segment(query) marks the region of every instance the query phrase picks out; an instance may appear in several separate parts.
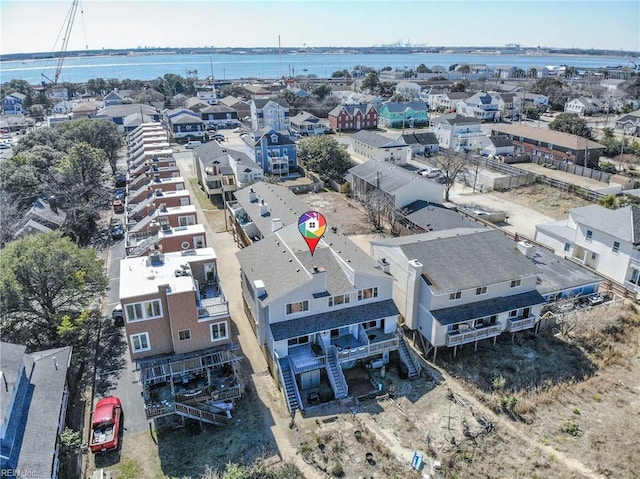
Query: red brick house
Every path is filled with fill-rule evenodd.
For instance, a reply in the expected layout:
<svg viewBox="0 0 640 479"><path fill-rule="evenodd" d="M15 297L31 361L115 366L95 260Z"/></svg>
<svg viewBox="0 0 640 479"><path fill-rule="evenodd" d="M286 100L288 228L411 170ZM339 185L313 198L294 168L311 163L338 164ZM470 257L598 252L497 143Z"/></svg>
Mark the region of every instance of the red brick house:
<svg viewBox="0 0 640 479"><path fill-rule="evenodd" d="M328 115L329 128L337 131L342 130L351 130L358 131L362 129L366 129L377 128L379 115L377 109L371 104L359 104L355 105L340 105L331 110Z"/></svg>

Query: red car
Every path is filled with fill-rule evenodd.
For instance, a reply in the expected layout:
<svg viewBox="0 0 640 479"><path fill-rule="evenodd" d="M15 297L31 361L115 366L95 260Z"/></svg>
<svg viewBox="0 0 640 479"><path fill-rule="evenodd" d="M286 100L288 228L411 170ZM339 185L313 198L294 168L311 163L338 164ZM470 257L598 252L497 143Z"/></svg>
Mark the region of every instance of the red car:
<svg viewBox="0 0 640 479"><path fill-rule="evenodd" d="M120 398L114 396L110 396L99 400L93 413L91 439L90 448L93 453L105 452L117 448L119 441L119 435L122 418L122 410Z"/></svg>

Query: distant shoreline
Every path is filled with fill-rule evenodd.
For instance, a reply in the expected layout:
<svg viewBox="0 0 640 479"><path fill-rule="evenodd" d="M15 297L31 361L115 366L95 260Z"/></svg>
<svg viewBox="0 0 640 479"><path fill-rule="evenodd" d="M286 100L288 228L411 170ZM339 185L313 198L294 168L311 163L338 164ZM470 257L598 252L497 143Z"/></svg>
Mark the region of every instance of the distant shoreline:
<svg viewBox="0 0 640 479"><path fill-rule="evenodd" d="M106 57L170 55L218 55L222 54L235 55L275 55L336 54L356 54L360 55L375 54L431 54L435 55L442 54L534 56L557 55L581 57L597 56L626 57L636 58L640 57L640 52L633 51L564 49L550 48L544 49L528 48L489 47L349 47L293 48L174 48L117 49L70 51L65 54L65 58L96 57ZM0 62L55 59L59 58L61 52L37 52L35 53L22 53L0 54Z"/></svg>

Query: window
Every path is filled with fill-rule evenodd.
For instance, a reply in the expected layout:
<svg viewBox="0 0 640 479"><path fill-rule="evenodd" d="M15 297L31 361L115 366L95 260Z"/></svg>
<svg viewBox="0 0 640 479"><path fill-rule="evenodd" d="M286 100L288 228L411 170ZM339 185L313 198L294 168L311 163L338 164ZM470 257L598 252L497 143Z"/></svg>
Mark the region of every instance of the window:
<svg viewBox="0 0 640 479"><path fill-rule="evenodd" d="M224 321L220 323L215 323L210 325L211 335L211 342L223 340L228 338L227 325Z"/></svg>
<svg viewBox="0 0 640 479"><path fill-rule="evenodd" d="M309 342L309 336L300 336L302 337L292 338L288 340L288 346L293 346L310 343Z"/></svg>
<svg viewBox="0 0 640 479"><path fill-rule="evenodd" d="M188 216L184 216L178 217L179 226L184 226L195 225L195 217L192 215Z"/></svg>
<svg viewBox="0 0 640 479"><path fill-rule="evenodd" d="M135 334L130 336L131 346L134 353L146 351L151 350L148 333L144 333Z"/></svg>
<svg viewBox="0 0 640 479"><path fill-rule="evenodd" d="M293 314L301 312L308 311L309 309L309 304L308 300L304 300L306 301L294 302L296 303L290 303L286 304L286 314Z"/></svg>
<svg viewBox="0 0 640 479"><path fill-rule="evenodd" d="M161 300L153 300L138 303L128 304L125 306L126 311L127 321L132 322L150 319L158 318L162 316Z"/></svg>
<svg viewBox="0 0 640 479"><path fill-rule="evenodd" d="M613 243L612 252L617 254L619 250L620 244L620 243L616 241Z"/></svg>
<svg viewBox="0 0 640 479"><path fill-rule="evenodd" d="M368 288L361 290L358 291L358 301L374 298L378 298L378 290L377 286L372 288Z"/></svg>
<svg viewBox="0 0 640 479"><path fill-rule="evenodd" d="M592 240L593 232L591 230L587 230L585 237L585 238L587 241L591 241Z"/></svg>
<svg viewBox="0 0 640 479"><path fill-rule="evenodd" d="M191 333L190 329L185 329L187 330L182 330L178 331L179 340L182 341L191 339Z"/></svg>
<svg viewBox="0 0 640 479"><path fill-rule="evenodd" d="M517 310L513 310L509 312L509 317L512 318L516 317L517 315Z"/></svg>
<svg viewBox="0 0 640 479"><path fill-rule="evenodd" d="M479 328L484 326L484 320L481 318L475 320L474 325L475 328Z"/></svg>
<svg viewBox="0 0 640 479"><path fill-rule="evenodd" d="M328 302L328 306L330 307L343 304L349 303L349 296L350 295L347 294L343 295L339 295L331 297L329 297Z"/></svg>
<svg viewBox="0 0 640 479"><path fill-rule="evenodd" d="M513 288L519 287L521 285L521 281L522 280L519 279L511 281L510 287Z"/></svg>
<svg viewBox="0 0 640 479"><path fill-rule="evenodd" d="M461 291L457 291L457 292L450 293L449 299L451 300L449 301L457 300L461 298Z"/></svg>
<svg viewBox="0 0 640 479"><path fill-rule="evenodd" d="M570 245L571 247L570 243L565 243L564 247L564 251L567 252L571 251L570 250Z"/></svg>
<svg viewBox="0 0 640 479"><path fill-rule="evenodd" d="M370 321L362 323L363 328L366 329L371 329L378 328L378 320L374 320Z"/></svg>
<svg viewBox="0 0 640 479"><path fill-rule="evenodd" d="M486 294L487 290L487 288L488 287L484 286L476 289L476 295L481 295Z"/></svg>

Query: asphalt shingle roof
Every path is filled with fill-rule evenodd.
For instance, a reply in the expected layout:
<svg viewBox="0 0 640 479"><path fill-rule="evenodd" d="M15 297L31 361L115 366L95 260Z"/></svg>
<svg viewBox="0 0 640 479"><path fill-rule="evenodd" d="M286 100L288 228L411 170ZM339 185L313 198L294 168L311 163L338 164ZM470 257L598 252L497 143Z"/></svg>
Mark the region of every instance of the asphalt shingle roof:
<svg viewBox="0 0 640 479"><path fill-rule="evenodd" d="M462 305L431 311L433 316L441 326L454 324L498 314L503 312L546 303L538 291L534 290L519 294L470 303Z"/></svg>
<svg viewBox="0 0 640 479"><path fill-rule="evenodd" d="M359 273L376 276L389 282L391 278L375 267L375 262L347 237L327 231L318 245L313 256L309 253L308 248L298 231L297 217L295 221L236 253L242 269L250 281L262 280L265 285L266 297L262 299L262 304L267 305L272 301L300 287L311 280L314 266L325 269L327 290L335 294L353 291L354 286L336 258L340 258L343 265L347 265ZM301 214L305 212L306 208L302 208Z"/></svg>
<svg viewBox="0 0 640 479"><path fill-rule="evenodd" d="M24 361L26 375L21 379L27 382L27 392L13 403L13 414L18 414L18 423L14 423L11 433L16 433L12 461L17 456L16 470L27 471L31 477L43 478L52 477L58 426L66 383L67 370L72 350L71 346L24 354L24 347L4 343L0 343L2 365L3 373L6 366L15 372L16 365ZM4 408L7 401L3 400L3 411L7 412ZM6 355L12 355L10 360Z"/></svg>
<svg viewBox="0 0 640 479"><path fill-rule="evenodd" d="M383 191L392 195L397 191L405 187L409 181L433 182L431 180L416 174L404 168L395 166L389 163L381 162L377 160L371 160L357 165L349 170L351 174L366 181L374 186L379 182L379 188ZM425 188L429 186L429 183L425 183Z"/></svg>
<svg viewBox="0 0 640 479"><path fill-rule="evenodd" d="M516 139L521 137L545 143L549 143L574 150L584 150L586 146L590 149L604 149L605 146L594 141L588 140L582 137L557 131L532 127L524 125L515 124L494 124L489 128L494 132L511 135Z"/></svg>
<svg viewBox="0 0 640 479"><path fill-rule="evenodd" d="M353 134L352 138L360 142L371 146L375 148L395 148L407 146L406 144L397 140L394 140L388 137L378 133L366 130L360 130Z"/></svg>
<svg viewBox="0 0 640 479"><path fill-rule="evenodd" d="M590 205L582 207L575 208L570 211L570 215L578 222L597 230L606 232L609 234L626 242L630 242L635 245L640 243L640 208L632 205L613 210L596 205Z"/></svg>
<svg viewBox="0 0 640 479"><path fill-rule="evenodd" d="M399 314L399 311L391 299L382 301L351 307L304 317L282 322L274 323L270 325L273 337L275 341L283 340L288 338L292 338L338 328L352 324L391 316Z"/></svg>
<svg viewBox="0 0 640 479"><path fill-rule="evenodd" d="M480 120L472 117L468 117L460 115L456 113L452 114L444 115L432 119L432 123L447 123L451 125L470 124L481 124Z"/></svg>
<svg viewBox="0 0 640 479"><path fill-rule="evenodd" d="M440 294L509 281L535 275L536 270L532 263L518 250L515 242L505 236L503 232L498 230L477 231L461 230L451 230L438 233L432 232L380 241L377 244L398 245L408 260L417 260L423 265L422 274L429 281L431 289Z"/></svg>
<svg viewBox="0 0 640 479"><path fill-rule="evenodd" d="M412 101L408 102L386 102L382 105L385 106L389 112L394 113L400 113L406 111L410 109L416 111L425 111L428 109L426 103L421 101Z"/></svg>
<svg viewBox="0 0 640 479"><path fill-rule="evenodd" d="M406 212L406 219L428 231L439 231L448 230L456 228L469 228L481 230L487 229L482 224L462 215L456 211L440 205L432 204L422 200L418 200L410 204L403 208Z"/></svg>

